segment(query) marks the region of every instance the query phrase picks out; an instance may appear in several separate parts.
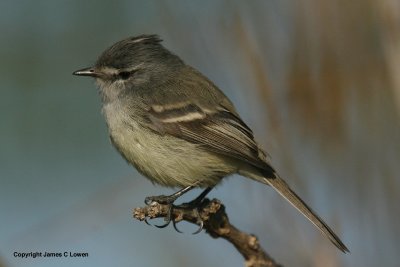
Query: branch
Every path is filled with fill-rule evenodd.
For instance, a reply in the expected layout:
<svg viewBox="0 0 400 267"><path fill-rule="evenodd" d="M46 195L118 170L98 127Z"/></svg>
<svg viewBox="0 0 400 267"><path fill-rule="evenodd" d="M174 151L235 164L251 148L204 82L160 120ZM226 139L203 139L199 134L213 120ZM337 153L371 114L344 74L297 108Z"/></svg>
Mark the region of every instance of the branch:
<svg viewBox="0 0 400 267"><path fill-rule="evenodd" d="M276 263L264 250L260 245L257 237L253 235L242 232L234 226L230 224L229 219L225 211L225 206L217 199L210 200L208 199L204 199L197 209L191 209L180 207L174 207L172 214L172 218L177 222L184 220L194 224L198 224L198 214L204 223L204 228L209 235L214 238L222 238L233 244L237 250L241 253L245 260L245 267L275 267L282 266ZM141 221L148 219L167 217L168 215L169 206L165 204L160 204L156 202L152 202L151 204L141 208L135 208L134 210L133 217Z"/></svg>

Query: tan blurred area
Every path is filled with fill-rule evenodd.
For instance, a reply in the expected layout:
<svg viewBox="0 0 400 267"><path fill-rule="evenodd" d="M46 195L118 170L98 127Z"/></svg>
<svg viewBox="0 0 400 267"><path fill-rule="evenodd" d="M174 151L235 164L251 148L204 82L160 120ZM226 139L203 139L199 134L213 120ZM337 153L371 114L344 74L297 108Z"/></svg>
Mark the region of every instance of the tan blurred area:
<svg viewBox="0 0 400 267"><path fill-rule="evenodd" d="M393 235L399 237L398 225L400 218L398 210L400 181L398 168L400 154L400 2L395 0L375 1L298 1L291 6L293 17L293 29L281 91L272 88L264 73L268 73L259 56L262 50L254 51L245 30L239 29L242 45L249 58L249 64L257 81L259 93L264 103L267 114L266 121L274 140L280 142L272 147L279 149L278 153L283 163L280 168L290 171L294 178L300 179L304 187L312 188L315 177L304 179L304 162L298 161L293 156L301 157L301 152L295 152L292 143L310 144L312 156L320 159L316 162L322 165L326 173L325 182L331 193L325 196L337 202L333 210L343 209L340 219L342 227L336 225L336 229L342 229L350 226L354 230L341 232L344 240L349 240L348 235L355 235L360 243L350 241L349 248L353 253L340 260L316 244L313 266L371 266L388 261L398 248L398 241L393 240ZM375 261L370 259L371 255L376 255ZM261 37L260 43L257 47L263 47Z"/></svg>

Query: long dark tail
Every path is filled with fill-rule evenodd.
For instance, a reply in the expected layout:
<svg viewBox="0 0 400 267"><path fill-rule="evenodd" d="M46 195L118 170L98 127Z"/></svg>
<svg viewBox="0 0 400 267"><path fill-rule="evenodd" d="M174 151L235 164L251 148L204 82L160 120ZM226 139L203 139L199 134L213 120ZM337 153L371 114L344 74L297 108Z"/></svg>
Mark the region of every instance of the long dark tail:
<svg viewBox="0 0 400 267"><path fill-rule="evenodd" d="M339 249L345 253L350 251L348 249L328 225L298 196L295 192L290 189L286 182L278 176L275 178L263 178L262 182L267 184L274 188L276 191L288 201L298 210L311 222L325 235L326 235L331 242ZM258 177L257 181L260 181Z"/></svg>

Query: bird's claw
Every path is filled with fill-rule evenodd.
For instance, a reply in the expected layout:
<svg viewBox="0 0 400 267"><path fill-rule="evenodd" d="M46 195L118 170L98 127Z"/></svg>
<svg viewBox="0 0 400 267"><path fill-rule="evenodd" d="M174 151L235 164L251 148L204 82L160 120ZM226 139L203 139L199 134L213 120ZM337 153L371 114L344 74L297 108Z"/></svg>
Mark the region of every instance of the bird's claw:
<svg viewBox="0 0 400 267"><path fill-rule="evenodd" d="M169 204L167 216L165 218L166 223L161 225L154 225L158 228L163 228L167 227L170 223L172 220L174 224L175 223L173 217L172 219L173 208L173 204Z"/></svg>
<svg viewBox="0 0 400 267"><path fill-rule="evenodd" d="M196 207L194 210L196 214L197 220L197 222L196 222L199 226L198 230L197 230L191 234L195 235L198 234L203 230L204 226L204 222L199 213L198 209Z"/></svg>
<svg viewBox="0 0 400 267"><path fill-rule="evenodd" d="M174 220L172 220L174 229L177 231L175 232L182 233L184 233L178 229L177 226L177 222Z"/></svg>
<svg viewBox="0 0 400 267"><path fill-rule="evenodd" d="M173 217L173 209L176 207L172 204L169 204L168 213L166 217L165 218L166 223L162 225L154 225L159 228L164 228L169 225L172 220L172 223L175 230L179 233L184 233L177 228L177 223L175 219Z"/></svg>

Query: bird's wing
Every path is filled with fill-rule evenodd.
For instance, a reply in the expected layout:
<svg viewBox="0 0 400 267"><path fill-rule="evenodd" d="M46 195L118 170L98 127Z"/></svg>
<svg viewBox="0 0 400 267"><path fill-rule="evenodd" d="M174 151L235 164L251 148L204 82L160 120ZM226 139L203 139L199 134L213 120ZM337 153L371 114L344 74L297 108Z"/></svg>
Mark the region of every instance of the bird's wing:
<svg viewBox="0 0 400 267"><path fill-rule="evenodd" d="M211 107L203 107L199 104L184 101L173 104L165 105L151 105L148 111L148 115L149 127L162 135L168 134L185 140L194 143L199 144L214 152L226 155L241 160L264 170L269 170L273 172L272 167L262 159L264 156L254 139L252 131L240 118L235 111L231 111L229 106L230 102L223 102L216 106Z"/></svg>

